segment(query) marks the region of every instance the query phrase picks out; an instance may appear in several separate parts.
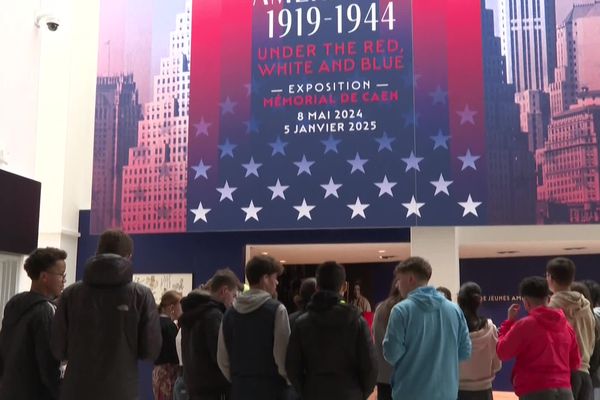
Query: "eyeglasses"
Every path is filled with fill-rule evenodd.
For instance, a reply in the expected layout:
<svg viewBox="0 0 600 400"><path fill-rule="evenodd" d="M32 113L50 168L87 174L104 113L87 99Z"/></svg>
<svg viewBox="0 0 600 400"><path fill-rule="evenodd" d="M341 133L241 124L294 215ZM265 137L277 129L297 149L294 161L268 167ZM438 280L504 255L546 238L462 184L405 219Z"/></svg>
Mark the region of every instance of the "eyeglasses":
<svg viewBox="0 0 600 400"><path fill-rule="evenodd" d="M61 276L63 280L66 280L67 276L66 272L64 273L55 272L51 271L44 271L47 273L58 276Z"/></svg>

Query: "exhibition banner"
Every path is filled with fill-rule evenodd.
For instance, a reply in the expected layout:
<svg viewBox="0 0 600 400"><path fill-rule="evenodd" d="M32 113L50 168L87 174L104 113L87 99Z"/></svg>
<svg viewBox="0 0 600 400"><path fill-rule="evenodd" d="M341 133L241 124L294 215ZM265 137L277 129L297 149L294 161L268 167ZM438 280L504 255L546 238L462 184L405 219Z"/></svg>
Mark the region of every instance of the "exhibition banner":
<svg viewBox="0 0 600 400"><path fill-rule="evenodd" d="M141 0L130 0L120 5L110 0L102 9L97 93L91 230L97 232L114 225L131 232L177 232L525 224L544 223L587 223L600 221L600 171L596 147L600 104L597 53L590 50L600 35L592 35L599 19L590 10L598 5L560 7L547 0L544 7L516 2L441 0L201 0L155 1L131 18L126 12ZM579 54L579 64L561 56L565 51ZM577 140L578 147L565 145Z"/></svg>

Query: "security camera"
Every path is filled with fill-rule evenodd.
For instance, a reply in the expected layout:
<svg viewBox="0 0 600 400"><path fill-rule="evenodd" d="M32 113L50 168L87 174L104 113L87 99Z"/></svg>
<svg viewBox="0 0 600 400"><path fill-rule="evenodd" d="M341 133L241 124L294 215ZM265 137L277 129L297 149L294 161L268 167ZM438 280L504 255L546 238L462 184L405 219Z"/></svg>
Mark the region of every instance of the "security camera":
<svg viewBox="0 0 600 400"><path fill-rule="evenodd" d="M37 27L40 27L45 24L47 26L48 30L53 32L58 30L58 29L60 25L60 20L56 16L52 14L45 13L43 14L39 14L36 18L35 23Z"/></svg>

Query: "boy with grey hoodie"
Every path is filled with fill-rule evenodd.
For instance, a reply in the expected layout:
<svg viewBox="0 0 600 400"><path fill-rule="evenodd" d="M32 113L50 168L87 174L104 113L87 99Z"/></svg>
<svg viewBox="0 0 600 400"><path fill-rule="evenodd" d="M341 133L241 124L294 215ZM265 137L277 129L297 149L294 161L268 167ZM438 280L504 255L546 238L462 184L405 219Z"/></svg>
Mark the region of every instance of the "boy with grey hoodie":
<svg viewBox="0 0 600 400"><path fill-rule="evenodd" d="M284 399L292 392L287 382L285 366L286 355L290 332L287 310L281 303L274 299L277 293L278 277L283 271L282 265L270 256L255 256L246 264L245 273L251 289L239 296L230 309L224 315L218 338L217 362L223 374L232 383L230 396L230 400L277 400Z"/></svg>
<svg viewBox="0 0 600 400"><path fill-rule="evenodd" d="M571 290L571 285L575 278L575 264L569 258L558 257L549 261L546 268L546 277L549 287L553 294L550 300L549 307L562 309L566 317L576 334L581 356L581 365L579 370L572 373L571 380L573 395L575 400L593 400L593 394L592 380L589 373L590 359L594 349L595 341L595 319L589 301L580 293Z"/></svg>

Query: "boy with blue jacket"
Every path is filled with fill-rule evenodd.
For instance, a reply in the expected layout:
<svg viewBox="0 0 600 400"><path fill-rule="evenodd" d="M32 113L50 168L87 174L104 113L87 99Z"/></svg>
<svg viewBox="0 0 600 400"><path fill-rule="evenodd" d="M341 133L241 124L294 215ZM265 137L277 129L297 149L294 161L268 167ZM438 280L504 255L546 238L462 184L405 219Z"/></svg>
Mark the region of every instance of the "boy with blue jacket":
<svg viewBox="0 0 600 400"><path fill-rule="evenodd" d="M400 293L406 299L395 306L392 310L383 344L384 357L393 366L392 389L394 400L404 399L419 400L456 400L458 394L459 374L459 362L471 358L471 342L467 325L463 313L457 305L449 301L433 287L427 285L432 273L431 264L419 257L410 257L396 267L395 275Z"/></svg>

